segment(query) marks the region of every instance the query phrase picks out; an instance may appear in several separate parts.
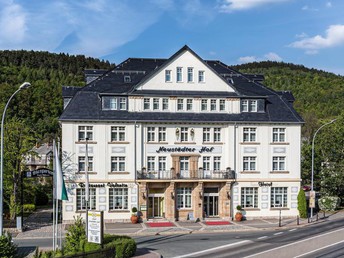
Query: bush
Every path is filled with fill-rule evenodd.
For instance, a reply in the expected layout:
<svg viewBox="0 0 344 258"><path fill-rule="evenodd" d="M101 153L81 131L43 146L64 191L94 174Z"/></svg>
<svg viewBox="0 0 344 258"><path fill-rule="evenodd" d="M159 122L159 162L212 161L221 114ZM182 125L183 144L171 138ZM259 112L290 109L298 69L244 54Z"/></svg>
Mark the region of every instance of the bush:
<svg viewBox="0 0 344 258"><path fill-rule="evenodd" d="M320 198L318 202L319 206L320 209L324 211L335 211L339 206L340 202L340 198L335 196L325 196L321 198Z"/></svg>
<svg viewBox="0 0 344 258"><path fill-rule="evenodd" d="M35 205L39 206L43 205L47 205L49 201L49 198L45 190L41 188L37 188L39 189L36 189L35 198Z"/></svg>
<svg viewBox="0 0 344 258"><path fill-rule="evenodd" d="M115 241L116 251L116 258L128 258L134 256L136 252L136 242L132 239L127 239L121 238L123 239L118 239Z"/></svg>
<svg viewBox="0 0 344 258"><path fill-rule="evenodd" d="M68 228L66 236L64 249L65 253L70 254L71 254L84 251L84 247L87 240L86 238L85 227L82 219L79 215L76 219L74 216L75 221L73 225L72 225Z"/></svg>
<svg viewBox="0 0 344 258"><path fill-rule="evenodd" d="M23 211L26 213L33 213L36 209L36 208L35 204L24 204L23 207Z"/></svg>
<svg viewBox="0 0 344 258"><path fill-rule="evenodd" d="M12 242L12 238L10 234L6 233L0 237L0 257L12 258L16 257L17 250L17 246Z"/></svg>
<svg viewBox="0 0 344 258"><path fill-rule="evenodd" d="M299 214L301 218L307 218L307 203L305 193L303 189L300 189L297 199L298 201L298 208Z"/></svg>

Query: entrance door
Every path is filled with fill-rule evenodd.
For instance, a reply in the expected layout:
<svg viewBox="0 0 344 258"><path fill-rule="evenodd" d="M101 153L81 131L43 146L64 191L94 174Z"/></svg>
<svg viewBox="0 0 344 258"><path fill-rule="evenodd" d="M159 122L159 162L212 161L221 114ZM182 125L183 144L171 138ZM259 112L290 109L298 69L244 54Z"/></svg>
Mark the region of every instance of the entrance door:
<svg viewBox="0 0 344 258"><path fill-rule="evenodd" d="M149 195L148 200L148 217L153 218L159 218L164 217L164 197L156 194L151 194L153 195Z"/></svg>
<svg viewBox="0 0 344 258"><path fill-rule="evenodd" d="M214 217L218 216L218 207L219 205L218 200L219 196L218 192L218 188L205 188L204 190L204 194L203 201L205 217Z"/></svg>

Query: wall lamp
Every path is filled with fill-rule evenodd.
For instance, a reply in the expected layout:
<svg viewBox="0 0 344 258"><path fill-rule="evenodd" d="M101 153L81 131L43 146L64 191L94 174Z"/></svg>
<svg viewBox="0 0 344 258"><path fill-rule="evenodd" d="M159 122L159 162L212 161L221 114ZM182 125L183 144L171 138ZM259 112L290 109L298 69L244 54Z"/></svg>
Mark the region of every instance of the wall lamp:
<svg viewBox="0 0 344 258"><path fill-rule="evenodd" d="M174 199L174 192L171 192L171 199Z"/></svg>
<svg viewBox="0 0 344 258"><path fill-rule="evenodd" d="M176 128L175 133L178 138L180 134L180 132L179 128Z"/></svg>
<svg viewBox="0 0 344 258"><path fill-rule="evenodd" d="M142 198L145 199L146 199L146 196L144 192L142 192Z"/></svg>
<svg viewBox="0 0 344 258"><path fill-rule="evenodd" d="M199 198L202 199L202 191L200 191L199 194Z"/></svg>

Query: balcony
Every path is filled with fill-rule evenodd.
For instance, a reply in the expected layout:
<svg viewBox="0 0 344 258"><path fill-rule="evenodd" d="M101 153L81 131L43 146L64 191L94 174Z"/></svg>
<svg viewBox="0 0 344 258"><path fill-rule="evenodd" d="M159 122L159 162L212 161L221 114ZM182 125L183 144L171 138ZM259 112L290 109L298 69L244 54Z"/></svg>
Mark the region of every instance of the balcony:
<svg viewBox="0 0 344 258"><path fill-rule="evenodd" d="M178 172L174 170L154 171L139 170L137 173L137 179L140 180L175 180L192 179L197 180L204 179L208 180L215 179L222 179L226 180L231 179L235 179L235 172L231 170L218 170L214 171L210 170L198 170L192 171L194 170L180 171Z"/></svg>

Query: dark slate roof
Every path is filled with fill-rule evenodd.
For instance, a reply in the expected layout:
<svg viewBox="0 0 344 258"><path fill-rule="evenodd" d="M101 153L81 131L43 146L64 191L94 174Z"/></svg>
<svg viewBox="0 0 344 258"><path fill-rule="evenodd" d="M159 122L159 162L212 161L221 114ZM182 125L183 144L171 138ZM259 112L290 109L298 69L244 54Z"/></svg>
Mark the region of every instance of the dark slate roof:
<svg viewBox="0 0 344 258"><path fill-rule="evenodd" d="M62 89L62 94L63 98L69 97L70 98L74 96L80 89L82 89L81 87L71 86L63 86Z"/></svg>
<svg viewBox="0 0 344 258"><path fill-rule="evenodd" d="M303 123L302 119L296 112L292 106L292 102L293 98L291 93L281 92L277 92L264 86L261 82L264 76L259 75L251 75L243 74L234 70L227 65L219 61L209 60L203 60L186 45L168 59L134 58L129 58L111 70L105 73L98 78L77 91L74 91L74 97L64 111L60 118L61 121L67 120L80 121L111 121L115 120L120 121L136 121L149 122L153 121L166 122L214 122L218 123L235 122L272 122ZM132 96L183 96L217 98L223 98L227 97L265 99L266 103L265 112L259 113L221 114L207 113L193 113L179 112L175 113L157 112L135 112L102 110L100 95L107 95L105 94ZM206 65L233 88L235 92L184 91L164 90L159 91L153 90L137 90L137 86L162 69L177 56L185 50L190 51ZM130 82L124 81L125 76L130 76ZM65 89L72 92L72 89Z"/></svg>

